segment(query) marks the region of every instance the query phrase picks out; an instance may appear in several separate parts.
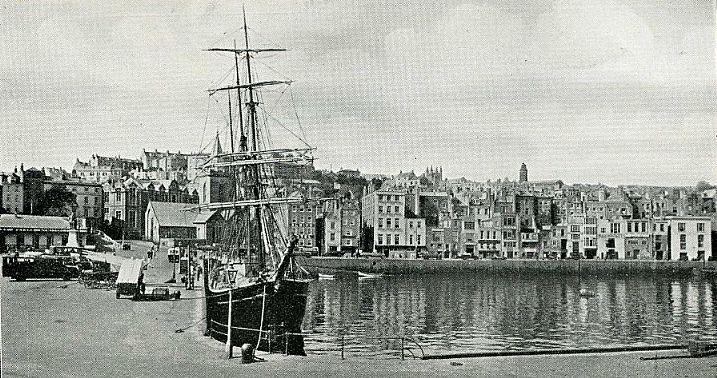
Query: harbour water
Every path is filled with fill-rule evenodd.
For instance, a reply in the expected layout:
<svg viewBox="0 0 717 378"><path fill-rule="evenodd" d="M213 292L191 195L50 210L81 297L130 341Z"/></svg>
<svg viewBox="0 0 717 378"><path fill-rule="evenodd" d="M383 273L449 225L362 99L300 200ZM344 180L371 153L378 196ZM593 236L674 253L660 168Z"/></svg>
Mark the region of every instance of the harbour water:
<svg viewBox="0 0 717 378"><path fill-rule="evenodd" d="M315 281L310 289L303 329L313 332L306 337L306 349L309 354L340 354L342 334L345 352L350 355L395 357L399 355L401 339L385 339L405 335L420 343L426 354L466 352L668 344L679 344L698 337L702 340L717 340L717 283L712 280L699 280L692 278L663 278L655 275L616 277L510 274L465 273L414 275L400 275L371 279L360 279L354 274L337 275L336 279ZM580 288L592 290L597 296L587 298L579 296Z"/></svg>

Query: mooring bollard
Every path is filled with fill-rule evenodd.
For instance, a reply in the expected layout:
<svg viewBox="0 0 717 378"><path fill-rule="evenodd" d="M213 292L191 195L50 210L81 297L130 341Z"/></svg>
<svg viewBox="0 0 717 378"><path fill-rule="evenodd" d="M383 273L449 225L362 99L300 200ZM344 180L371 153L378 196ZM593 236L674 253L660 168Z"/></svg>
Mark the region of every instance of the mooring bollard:
<svg viewBox="0 0 717 378"><path fill-rule="evenodd" d="M241 360L242 364L250 363L254 362L254 348L252 344L246 343L242 345L241 350Z"/></svg>

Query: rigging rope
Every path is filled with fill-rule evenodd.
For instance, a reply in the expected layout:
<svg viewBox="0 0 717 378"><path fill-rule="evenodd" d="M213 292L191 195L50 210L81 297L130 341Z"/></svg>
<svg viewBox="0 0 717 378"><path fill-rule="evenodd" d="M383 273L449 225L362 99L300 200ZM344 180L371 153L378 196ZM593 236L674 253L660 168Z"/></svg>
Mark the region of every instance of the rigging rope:
<svg viewBox="0 0 717 378"><path fill-rule="evenodd" d="M265 313L266 291L266 284L264 284L263 287L262 305L262 309L260 321L260 325L256 347L254 350L258 349L263 329L264 319Z"/></svg>
<svg viewBox="0 0 717 378"><path fill-rule="evenodd" d="M203 150L203 146L206 129L208 122L210 103L211 105L211 96L208 96L208 99L206 109L205 120L203 128L202 135L200 141L199 150L200 154Z"/></svg>
<svg viewBox="0 0 717 378"><path fill-rule="evenodd" d="M290 95L295 116L297 120L298 125L303 137L306 138L306 134L300 120L296 106L293 94L293 90L289 87Z"/></svg>

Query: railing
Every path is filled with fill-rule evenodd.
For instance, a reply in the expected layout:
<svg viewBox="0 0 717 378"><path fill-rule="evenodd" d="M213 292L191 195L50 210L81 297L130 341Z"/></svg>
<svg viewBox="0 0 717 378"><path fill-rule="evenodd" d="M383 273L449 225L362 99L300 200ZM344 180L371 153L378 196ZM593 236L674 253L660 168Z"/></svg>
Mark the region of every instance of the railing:
<svg viewBox="0 0 717 378"><path fill-rule="evenodd" d="M405 352L408 351L413 359L417 358L421 359L425 356L424 351L421 345L417 342L415 338L405 335L400 336L369 337L351 336L356 339L379 340L400 340L401 342L400 352L401 360L405 360ZM346 350L345 345L346 347L346 335L342 334L339 339L340 341L341 360L345 359ZM421 354L419 358L413 353L413 349L406 346L407 341L411 343L416 345L417 349Z"/></svg>
<svg viewBox="0 0 717 378"><path fill-rule="evenodd" d="M339 347L336 351L339 352L342 360L346 358L348 351L361 352L355 349L347 349L347 338L357 340L400 340L400 346L399 350L401 360L405 360L407 351L412 359L423 359L425 355L423 348L416 339L408 335L392 336L370 337L365 337L354 335L348 335L341 333L335 340ZM272 344L276 331L271 327L266 330L231 326L232 330L256 332L257 336L262 335L257 341L267 341L269 353L273 352ZM291 332L281 332L276 335L284 336L284 354L288 354L290 337L302 337L316 335L312 333L302 332L295 333ZM227 325L211 319L212 327L209 328L209 333L215 333L225 336L228 334L217 329L213 326L218 326L226 329ZM420 357L413 352L420 352Z"/></svg>

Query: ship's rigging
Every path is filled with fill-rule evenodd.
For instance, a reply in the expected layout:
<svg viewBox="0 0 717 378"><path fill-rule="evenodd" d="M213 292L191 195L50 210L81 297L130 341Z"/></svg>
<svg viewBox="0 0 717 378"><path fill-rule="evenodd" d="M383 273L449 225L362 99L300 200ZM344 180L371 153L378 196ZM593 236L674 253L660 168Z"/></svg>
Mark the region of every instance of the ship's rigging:
<svg viewBox="0 0 717 378"><path fill-rule="evenodd" d="M313 163L313 147L293 148L273 148L269 142L266 118L262 124L258 110L263 101L259 89L280 86L290 86L292 80L257 80L252 70L252 61L260 54L287 51L282 48L250 48L248 27L244 22L244 48L237 48L236 39L232 48L212 47L206 51L233 54L234 74L230 83L219 84L208 90L210 98L226 93L228 107L229 153L216 153L206 159L200 167L205 172L224 175L232 181L233 194L229 200L205 202L193 207L194 210L221 211L227 221L222 229L222 243L230 259L243 258L248 262L257 262L259 270L276 268L280 249L288 243L284 230L288 225L279 226L283 212L274 210L275 205L284 206L302 201L277 190L274 169L275 164L294 165L309 165ZM306 145L305 140L279 122L281 126ZM271 264L267 265L266 255L271 257ZM240 69L240 62L245 63L244 72Z"/></svg>

